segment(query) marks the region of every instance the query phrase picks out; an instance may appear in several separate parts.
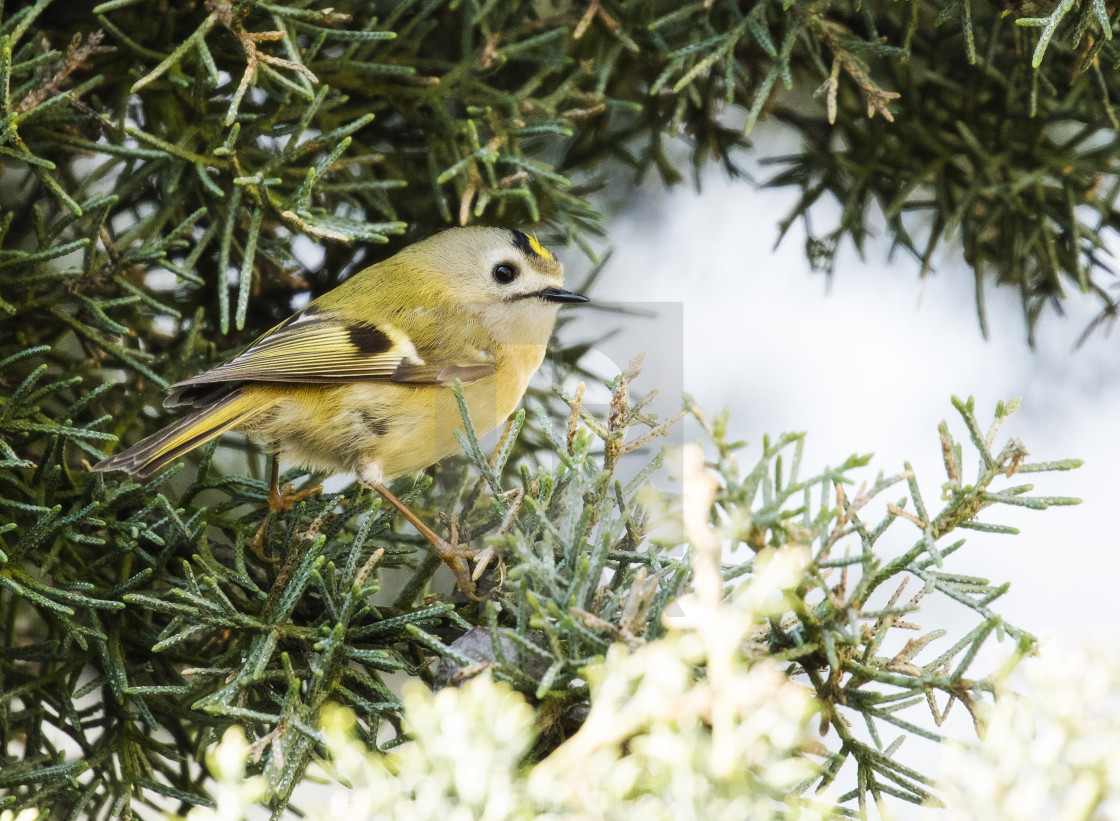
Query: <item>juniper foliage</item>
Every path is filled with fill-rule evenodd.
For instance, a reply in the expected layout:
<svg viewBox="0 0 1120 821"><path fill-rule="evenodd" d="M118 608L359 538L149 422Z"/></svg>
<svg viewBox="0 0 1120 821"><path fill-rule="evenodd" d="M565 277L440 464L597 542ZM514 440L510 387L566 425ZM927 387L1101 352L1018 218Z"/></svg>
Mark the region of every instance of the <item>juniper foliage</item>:
<svg viewBox="0 0 1120 821"><path fill-rule="evenodd" d="M1117 146L1097 137L1110 118L1109 12L1062 3L1038 34L983 7L836 3L592 3L404 2L400 4L117 0L102 3L0 2L0 541L0 809L41 806L62 817L128 817L144 806L209 802L201 751L232 722L247 727L278 815L320 744L318 713L328 701L351 705L371 746L403 742L399 705L386 675L435 676L428 663L438 655L461 677L480 661L453 643L476 627L492 642L485 663L541 706L540 757L578 727L588 696L580 671L612 643L656 640L666 606L689 585L691 557L652 537L651 503L642 484L659 462L620 481L619 460L665 430L627 390L634 371L618 375L610 417L580 411L578 397L533 397L541 415L518 416L497 454L465 440L466 460L395 487L426 518L451 511L461 535L496 547L509 572L485 605L430 592L436 561L357 487L313 497L265 526L275 566L246 555L266 515L259 459L232 438L143 485L89 472L89 463L160 426L162 388L221 359L288 315L294 300L316 295L404 244L450 223L537 224L544 241L590 247L599 219L590 201L608 159L677 180L666 135L688 135L694 169L714 159L734 170L736 153L762 115L781 117L806 140L773 181L802 188L798 219L826 192L844 203L840 225L810 242L810 259L826 267L843 235L859 242L876 202L898 243L928 261L939 242L960 238L970 263L1020 287L1029 320L1070 281L1113 307L1103 280L1102 232L1115 227L1113 180L1096 176ZM1001 589L942 573L940 539L991 503L1023 504L1025 490L989 491L1001 473L1025 470L1017 451L996 454L962 405L983 468L975 484L956 476L947 513L929 518L913 488L911 520L923 529L914 553L878 565L875 529L862 525L847 497L812 509L798 500L808 487L777 466L793 440L767 445L758 469L739 477L717 420L711 427L726 489L720 498L754 523L735 538L759 549L798 540L791 517L824 546L804 589L825 591L824 570L841 564L829 534L861 537L861 582L770 625L768 652L796 663L830 711L843 702L889 724L895 714L860 692L873 681L908 696L939 690L961 701L986 689L965 662L1001 622L988 608ZM866 596L906 573L975 609L982 623L938 663L914 673L909 657L877 667L875 642L903 610L867 611ZM921 781L890 765L894 749L852 739L829 712L843 758L859 762L858 801L889 791L920 799ZM554 354L559 375L576 371L587 344ZM825 82L821 108L780 90ZM839 487L859 460L816 478ZM546 409L572 413L566 433L555 431ZM921 243L909 212L932 215ZM875 618L873 637L851 629L852 619ZM1068 140L1048 126L1057 121L1081 124ZM727 124L735 105L745 112L745 129Z"/></svg>

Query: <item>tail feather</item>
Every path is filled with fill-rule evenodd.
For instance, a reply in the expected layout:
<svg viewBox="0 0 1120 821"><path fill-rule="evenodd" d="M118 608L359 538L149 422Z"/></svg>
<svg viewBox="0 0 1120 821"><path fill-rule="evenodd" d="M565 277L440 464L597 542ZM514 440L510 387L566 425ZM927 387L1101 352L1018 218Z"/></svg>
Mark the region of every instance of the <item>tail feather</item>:
<svg viewBox="0 0 1120 821"><path fill-rule="evenodd" d="M92 468L97 471L123 470L141 479L147 479L176 458L229 430L250 420L270 407L272 403L240 390L235 390L211 404L189 414L123 451L100 462Z"/></svg>

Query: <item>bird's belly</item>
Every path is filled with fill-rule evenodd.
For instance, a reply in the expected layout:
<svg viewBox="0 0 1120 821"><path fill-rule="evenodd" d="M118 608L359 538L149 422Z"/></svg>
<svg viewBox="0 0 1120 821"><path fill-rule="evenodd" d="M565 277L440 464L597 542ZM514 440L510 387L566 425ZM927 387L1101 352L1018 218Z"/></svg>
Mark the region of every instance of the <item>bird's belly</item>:
<svg viewBox="0 0 1120 821"><path fill-rule="evenodd" d="M313 469L368 474L380 474L387 480L424 468L443 458L462 451L454 432L464 430L459 408L450 386L407 386L381 382L288 388L267 417L253 426L251 433L257 438L278 445L282 457ZM480 437L503 423L518 404L529 377L500 372L463 386L472 423Z"/></svg>

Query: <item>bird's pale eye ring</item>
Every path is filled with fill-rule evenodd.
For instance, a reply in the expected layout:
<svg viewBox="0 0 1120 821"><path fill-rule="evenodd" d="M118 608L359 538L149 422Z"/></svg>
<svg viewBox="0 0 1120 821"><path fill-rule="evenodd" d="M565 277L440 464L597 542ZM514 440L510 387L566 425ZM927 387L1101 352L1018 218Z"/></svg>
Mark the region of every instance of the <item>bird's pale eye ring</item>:
<svg viewBox="0 0 1120 821"><path fill-rule="evenodd" d="M508 263L500 263L493 268L492 274L494 279L501 284L508 284L514 281L518 277L519 273L518 269L513 265Z"/></svg>

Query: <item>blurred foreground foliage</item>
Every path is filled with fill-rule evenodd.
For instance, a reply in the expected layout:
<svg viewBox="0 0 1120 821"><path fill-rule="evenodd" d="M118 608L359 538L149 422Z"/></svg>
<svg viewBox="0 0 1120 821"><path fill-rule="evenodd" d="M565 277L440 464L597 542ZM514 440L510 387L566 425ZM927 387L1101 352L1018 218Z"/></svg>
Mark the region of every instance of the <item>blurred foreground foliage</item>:
<svg viewBox="0 0 1120 821"><path fill-rule="evenodd" d="M929 780L899 758L899 738L931 737L952 703L974 711L995 680L970 668L982 645L1008 635L1022 654L1034 641L989 609L1004 590L960 568L958 529L1001 530L977 517L995 503L1041 507L1070 500L1031 496L1015 476L1070 463L1027 464L1018 444L998 450L967 402L958 407L979 462L976 479L965 480L962 448L942 430L947 477L940 511L924 501L909 471L851 493L863 457L802 479L801 436L764 441L756 466L742 473L723 418L706 421L715 472L690 459L683 500L664 485L658 442L675 420L655 420L630 389L636 366L610 380L611 409L597 416L576 395L534 395L493 455L468 436L465 459L398 482L394 490L431 521L442 513L461 538L493 547L505 572L491 571L487 601L470 601L431 582L439 563L360 487L314 496L270 523L265 540L275 565L245 554L263 521L267 488L252 448L231 437L145 485L89 472L88 463L162 425L161 388L218 360L288 315L293 306L432 230L460 221L540 227L543 239L586 245L599 224L589 201L607 157L675 178L665 135L688 134L697 168L713 156L731 167L745 132L727 127L721 101L748 109L747 131L764 111L790 118L776 84L832 76L822 111L800 107L806 151L783 162L810 202L829 191L846 203L844 231L857 238L871 201L891 195L887 221L905 246L898 215L936 190L939 214L960 214L935 235L964 236L986 218L978 260L1021 285L1028 308L1059 293L1063 275L1100 293L1096 230L1082 206L1113 219L1105 182L1093 189L1040 137L1030 152L935 146L936 161L892 149L858 160L814 142L831 111L858 151L870 151L865 102L915 140L938 132L902 122L903 105L871 80L893 69L919 79L953 54L938 38L966 46L981 28L935 26L921 4L633 4L401 3L397 4L115 0L103 3L0 3L0 535L0 811L37 807L59 818L129 817L152 806L182 811L214 802L203 752L233 724L244 728L268 804L281 815L311 764L332 746L322 726L329 704L350 708L360 744L414 762L406 726L424 743L424 709L402 719L399 678L456 686L486 672L508 690L470 690L482 705L507 702L519 722L530 705L535 724L486 728L510 740L504 763L516 768L565 760L573 748L613 760L636 796L655 789L626 759L668 726L693 757L651 771L686 776L699 804L767 794L777 815L816 812L831 801L856 814L884 796L931 801ZM781 776L726 771L758 692L748 678L790 694L788 722L763 753ZM647 659L667 654L666 698L698 701L669 721L656 699L626 720L627 700L608 687L613 670L640 691ZM932 630L903 642L922 592L969 608L975 624L956 636ZM773 564L797 570L762 605L736 590ZM687 627L689 600L735 620L718 649L700 622ZM1034 36L978 8L991 44ZM586 344L554 352L554 377L578 376ZM1107 90L1112 74L1094 69L1111 48L1098 36L1084 58ZM1044 72L1070 48L1064 23L1045 52ZM864 520L872 500L897 485L907 497ZM1034 105L1044 114L1065 99L1040 79ZM953 176L985 156L997 178L970 170L966 197ZM917 536L899 553L879 538L910 526ZM838 233L809 249L818 263L834 251ZM805 710L815 710L823 737L805 736ZM986 134L962 108L958 133ZM956 71L1000 72L952 57ZM916 22L897 30L884 22L905 12ZM963 82L952 106L985 86ZM740 702L713 697L743 682ZM1004 101L1012 112L1023 100L1012 83ZM910 718L925 703L935 729ZM1082 13L1082 44L1099 24ZM294 470L286 481L317 481Z"/></svg>

